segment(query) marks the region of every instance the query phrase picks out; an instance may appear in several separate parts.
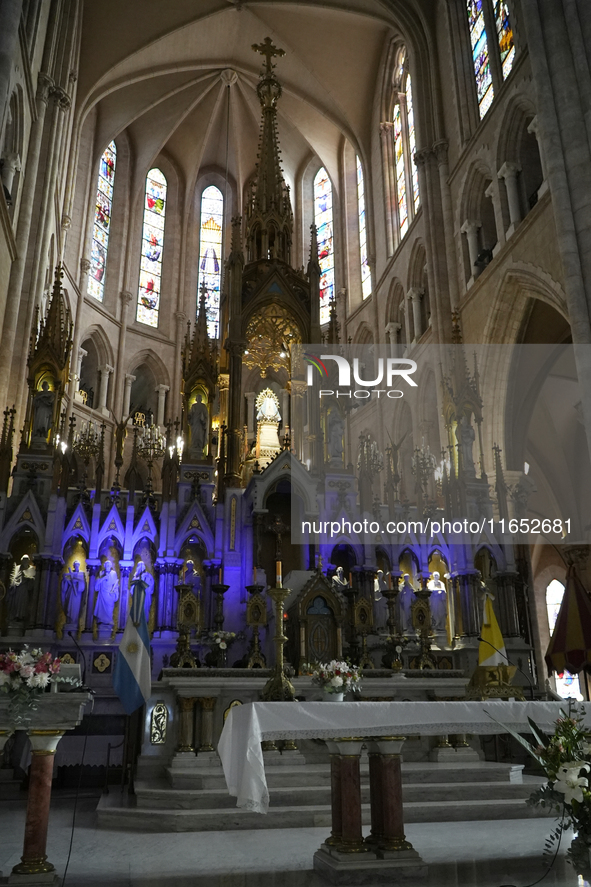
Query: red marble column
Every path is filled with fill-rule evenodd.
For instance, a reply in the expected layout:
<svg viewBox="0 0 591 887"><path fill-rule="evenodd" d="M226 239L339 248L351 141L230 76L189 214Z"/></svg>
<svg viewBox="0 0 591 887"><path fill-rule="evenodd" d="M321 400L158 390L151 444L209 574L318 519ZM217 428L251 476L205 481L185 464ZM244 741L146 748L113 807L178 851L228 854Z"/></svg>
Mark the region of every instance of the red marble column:
<svg viewBox="0 0 591 887"><path fill-rule="evenodd" d="M27 808L22 861L13 868L13 873L26 875L53 872L56 868L47 861L46 849L53 771L54 757L57 745L63 733L62 731L32 731L28 732L32 747L32 755L30 771Z"/></svg>
<svg viewBox="0 0 591 887"><path fill-rule="evenodd" d="M340 785L341 833L341 838L336 847L338 851L346 853L368 852L369 848L363 841L362 827L360 768L360 757L363 740L352 738L340 738L332 741L338 748L339 766L339 772L337 781Z"/></svg>
<svg viewBox="0 0 591 887"><path fill-rule="evenodd" d="M413 850L412 845L405 839L402 791L401 754L404 737L379 737L368 743L368 748L373 767L370 762L370 791L372 807L372 839L382 851L391 851L396 852ZM375 835L374 839L374 797L376 810Z"/></svg>
<svg viewBox="0 0 591 887"><path fill-rule="evenodd" d="M338 746L330 740L326 742L330 753L331 771L331 836L326 839L325 843L332 846L340 844L342 836L342 810L340 757L338 753Z"/></svg>

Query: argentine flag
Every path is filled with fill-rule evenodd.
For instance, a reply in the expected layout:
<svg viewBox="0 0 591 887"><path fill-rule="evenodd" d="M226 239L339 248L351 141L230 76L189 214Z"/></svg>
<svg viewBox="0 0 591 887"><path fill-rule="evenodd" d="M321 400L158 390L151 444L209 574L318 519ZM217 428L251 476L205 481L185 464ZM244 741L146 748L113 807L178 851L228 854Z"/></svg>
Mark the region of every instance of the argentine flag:
<svg viewBox="0 0 591 887"><path fill-rule="evenodd" d="M151 694L151 675L150 642L144 609L145 583L141 580L137 580L132 583L133 588L132 603L119 649L113 675L113 686L128 716L145 703Z"/></svg>

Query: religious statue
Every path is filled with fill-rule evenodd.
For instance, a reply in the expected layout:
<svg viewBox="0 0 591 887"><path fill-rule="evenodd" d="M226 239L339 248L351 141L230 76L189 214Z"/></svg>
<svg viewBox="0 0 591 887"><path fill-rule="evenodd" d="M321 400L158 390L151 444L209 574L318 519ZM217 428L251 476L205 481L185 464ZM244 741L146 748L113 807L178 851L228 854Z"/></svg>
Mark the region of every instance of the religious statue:
<svg viewBox="0 0 591 887"><path fill-rule="evenodd" d="M72 624L78 621L86 583L85 574L80 571L80 562L76 559L72 565L72 570L63 575L61 586L62 605L67 624L68 623Z"/></svg>
<svg viewBox="0 0 591 887"><path fill-rule="evenodd" d="M332 461L343 461L343 436L344 422L338 409L334 408L329 412L328 423L328 453Z"/></svg>
<svg viewBox="0 0 591 887"><path fill-rule="evenodd" d="M201 578L199 574L195 569L194 561L190 560L187 560L185 566L185 573L183 583L190 586L195 597L200 597L201 591Z"/></svg>
<svg viewBox="0 0 591 887"><path fill-rule="evenodd" d="M94 610L94 617L99 625L113 626L114 611L115 605L119 598L119 579L116 572L113 570L111 561L107 559L104 563L102 571L95 583L96 595L96 600Z"/></svg>
<svg viewBox="0 0 591 887"><path fill-rule="evenodd" d="M133 581L140 580L145 584L144 593L144 609L147 625L149 620L152 599L154 588L154 578L148 571L143 561L139 559L130 582L130 589L133 589Z"/></svg>
<svg viewBox="0 0 591 887"><path fill-rule="evenodd" d="M20 565L15 565L12 572L8 594L8 621L19 621L24 623L28 621L31 600L34 588L36 570L28 555L24 554L21 559Z"/></svg>
<svg viewBox="0 0 591 887"><path fill-rule="evenodd" d="M206 405L203 403L201 394L197 394L196 399L189 411L190 442L189 447L189 457L197 460L201 459L207 442L209 421L209 413Z"/></svg>
<svg viewBox="0 0 591 887"><path fill-rule="evenodd" d="M472 450L475 437L475 432L468 418L463 414L460 421L456 428L456 438L458 442L461 453L461 463L464 470L471 474L475 474L475 469Z"/></svg>
<svg viewBox="0 0 591 887"><path fill-rule="evenodd" d="M257 422L268 422L279 423L281 419L277 398L275 394L270 389L266 389L257 397L257 414L256 416Z"/></svg>
<svg viewBox="0 0 591 887"><path fill-rule="evenodd" d="M383 577L383 570L378 570L375 578L374 579L374 601L380 601L383 596L382 592L388 587L386 581Z"/></svg>
<svg viewBox="0 0 591 887"><path fill-rule="evenodd" d="M383 571L378 569L374 582L374 624L377 631L387 628L387 622L389 614L386 596L384 597L383 592L388 586L386 581L383 577Z"/></svg>
<svg viewBox="0 0 591 887"><path fill-rule="evenodd" d="M49 389L49 385L47 381L43 381L41 388L33 397L33 413L32 436L32 442L42 443L46 443L52 424L54 397L54 393Z"/></svg>
<svg viewBox="0 0 591 887"><path fill-rule="evenodd" d="M415 602L416 598L415 590L411 583L410 574L404 573L400 585L400 591L397 598L398 612L398 619L401 631L403 634L409 631L412 627L411 606Z"/></svg>
<svg viewBox="0 0 591 887"><path fill-rule="evenodd" d="M427 583L427 588L432 592L429 601L432 618L433 628L438 631L444 631L446 627L447 611L447 594L445 584L441 581L439 572L434 572L431 579Z"/></svg>
<svg viewBox="0 0 591 887"><path fill-rule="evenodd" d="M342 591L349 588L349 583L344 575L344 571L342 566L338 566L335 573L332 578L332 586L333 590Z"/></svg>

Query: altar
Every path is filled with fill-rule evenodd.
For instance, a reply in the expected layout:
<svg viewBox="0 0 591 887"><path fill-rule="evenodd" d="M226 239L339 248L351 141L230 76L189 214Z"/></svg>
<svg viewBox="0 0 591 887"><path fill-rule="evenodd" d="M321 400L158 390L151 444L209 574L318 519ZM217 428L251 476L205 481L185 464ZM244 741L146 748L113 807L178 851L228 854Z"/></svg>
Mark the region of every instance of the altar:
<svg viewBox="0 0 591 887"><path fill-rule="evenodd" d="M359 884L372 882L405 883L426 878L427 870L418 853L405 838L401 783L401 752L406 738L415 735L435 735L450 733L499 734L509 729L530 732L529 718L543 729L551 730L565 703L496 701L478 702L452 702L405 702L325 703L255 702L235 708L229 712L218 747L228 789L237 799L237 805L262 814L267 814L269 799L261 743L283 739L323 738L327 743L331 756L331 788L332 832L314 855L314 869L335 884ZM368 747L370 763L371 834L364 839L362 832L360 777L360 756L363 745ZM586 723L591 725L591 703L585 703Z"/></svg>

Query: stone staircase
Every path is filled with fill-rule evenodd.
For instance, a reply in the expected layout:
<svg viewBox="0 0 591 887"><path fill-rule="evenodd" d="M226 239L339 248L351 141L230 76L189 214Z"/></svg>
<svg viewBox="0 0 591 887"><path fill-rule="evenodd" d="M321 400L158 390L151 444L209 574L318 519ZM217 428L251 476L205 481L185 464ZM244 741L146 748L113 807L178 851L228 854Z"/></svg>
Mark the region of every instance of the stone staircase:
<svg viewBox="0 0 591 887"><path fill-rule="evenodd" d="M308 763L299 753L265 754L265 765L270 797L270 810L266 816L236 808L236 799L228 794L220 764L216 755L192 757L189 767L176 759L164 778L147 778L140 773L135 785L135 796L127 797L118 792L102 797L97 808L99 827L161 832L310 827L331 827L329 763ZM403 763L403 797L406 822L438 822L528 818L544 815L543 811L526 806L525 800L543 780L533 777L522 777L522 766L478 761ZM367 758L361 758L363 821L366 826L370 824L368 772Z"/></svg>

